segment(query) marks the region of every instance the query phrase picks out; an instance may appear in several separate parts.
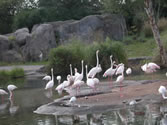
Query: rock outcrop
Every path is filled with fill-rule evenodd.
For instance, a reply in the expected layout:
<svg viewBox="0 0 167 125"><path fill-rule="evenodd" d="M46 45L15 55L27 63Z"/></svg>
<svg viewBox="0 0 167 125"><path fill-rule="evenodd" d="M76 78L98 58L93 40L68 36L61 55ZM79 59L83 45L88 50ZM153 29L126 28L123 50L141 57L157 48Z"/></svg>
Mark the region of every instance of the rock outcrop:
<svg viewBox="0 0 167 125"><path fill-rule="evenodd" d="M0 35L0 61L5 61L9 62L14 61L35 61L44 60L48 59L48 56L50 49L57 47L58 45L65 44L71 41L71 39L78 39L83 42L87 43L91 43L95 41L103 41L108 37L111 39L118 40L122 40L127 31L126 26L125 20L122 16L113 14L108 14L104 15L94 15L88 16L80 20L73 20L63 21L51 22L43 24L38 24L34 26L31 33L30 34L28 28L25 28L19 29L13 33L5 35Z"/></svg>

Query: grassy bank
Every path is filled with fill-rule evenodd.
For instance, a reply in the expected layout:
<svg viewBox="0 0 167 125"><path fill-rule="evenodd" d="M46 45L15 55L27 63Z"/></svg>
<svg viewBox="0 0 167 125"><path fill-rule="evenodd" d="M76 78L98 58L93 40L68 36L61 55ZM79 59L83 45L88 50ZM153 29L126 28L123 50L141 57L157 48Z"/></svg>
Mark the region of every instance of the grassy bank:
<svg viewBox="0 0 167 125"><path fill-rule="evenodd" d="M9 84L18 84L16 85L21 84L23 83L25 74L23 69L21 68L15 68L10 71L4 70L0 71L0 86L3 86Z"/></svg>

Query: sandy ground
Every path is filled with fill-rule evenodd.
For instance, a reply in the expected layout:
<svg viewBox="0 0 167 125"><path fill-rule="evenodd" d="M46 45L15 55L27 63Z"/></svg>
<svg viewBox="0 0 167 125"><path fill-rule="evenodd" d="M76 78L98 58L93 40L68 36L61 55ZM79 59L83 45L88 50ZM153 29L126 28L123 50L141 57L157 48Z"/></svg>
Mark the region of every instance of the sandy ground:
<svg viewBox="0 0 167 125"><path fill-rule="evenodd" d="M158 92L158 88L162 85L167 86L167 81L161 81L156 80L152 81L124 81L122 89L122 93L120 90L119 86L116 86L112 88L110 88L110 84L107 82L102 83L98 86L99 90L99 93L93 95L93 93L91 96L90 91L92 94L92 90L88 88L85 88L80 91L83 91L85 92L83 92L80 96L79 94L76 101L72 104L68 103L71 96L66 96L62 98L57 99L53 102L42 106L40 107L35 111L33 112L40 114L64 115L73 114L86 114L90 113L103 112L111 110L115 110L119 108L123 107L123 105L129 105L129 101L136 100L138 104L151 103L159 102L163 100L161 96ZM120 92L123 96L124 97L120 97ZM89 91L84 91L86 89Z"/></svg>

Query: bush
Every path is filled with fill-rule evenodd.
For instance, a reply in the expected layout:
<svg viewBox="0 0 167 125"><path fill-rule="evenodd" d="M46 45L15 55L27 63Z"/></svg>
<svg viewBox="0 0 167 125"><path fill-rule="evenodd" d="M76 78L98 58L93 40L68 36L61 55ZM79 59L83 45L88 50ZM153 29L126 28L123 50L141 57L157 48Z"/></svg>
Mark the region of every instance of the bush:
<svg viewBox="0 0 167 125"><path fill-rule="evenodd" d="M5 84L3 85L8 84L12 82L13 85L13 83L18 84L20 81L22 84L23 80L24 79L19 80L21 79L18 80L17 78L23 78L25 74L24 75L24 70L21 68L15 68L10 71L4 70L0 71L0 78L1 84Z"/></svg>
<svg viewBox="0 0 167 125"><path fill-rule="evenodd" d="M61 74L66 75L70 73L69 66L71 63L73 67L81 67L81 60L85 60L84 57L84 45L79 42L73 42L70 44L66 45L62 45L56 48L52 49L49 55L49 68L53 67L55 69L54 72L56 74Z"/></svg>
<svg viewBox="0 0 167 125"><path fill-rule="evenodd" d="M101 43L95 43L87 45L84 44L78 41L77 42L73 42L69 44L60 46L56 48L52 49L49 55L49 70L52 66L55 69L54 72L57 76L58 74L65 75L66 75L70 73L69 66L71 63L73 67L77 67L80 72L81 70L81 60L84 60L84 65L86 64L90 67L89 69L95 66L96 66L96 50L100 50L99 55L99 62L104 70L106 70L109 66L110 68L110 60L109 58L111 54L113 55L113 59L118 63L122 62L126 64L127 62L127 57L125 52L121 43L117 41L117 42L112 41L108 39L105 42Z"/></svg>

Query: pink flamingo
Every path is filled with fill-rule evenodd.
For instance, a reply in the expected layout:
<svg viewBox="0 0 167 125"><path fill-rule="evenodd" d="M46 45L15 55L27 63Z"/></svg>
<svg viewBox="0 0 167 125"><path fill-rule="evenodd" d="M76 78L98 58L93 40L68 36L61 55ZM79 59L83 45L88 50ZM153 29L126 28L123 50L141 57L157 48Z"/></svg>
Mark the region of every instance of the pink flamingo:
<svg viewBox="0 0 167 125"><path fill-rule="evenodd" d="M0 93L2 101L2 104L4 102L4 98L3 95L7 95L8 94L5 90L1 89L0 88Z"/></svg>
<svg viewBox="0 0 167 125"><path fill-rule="evenodd" d="M102 71L101 66L100 64L99 66L99 60L98 56L99 50L96 51L96 56L97 62L96 67L94 67L89 71L88 76L89 77L94 78L94 76L98 73Z"/></svg>
<svg viewBox="0 0 167 125"><path fill-rule="evenodd" d="M94 82L93 78L89 78L88 76L87 65L85 66L86 70L86 77L87 79L86 84L91 88L94 90L96 90L95 84L95 80Z"/></svg>
<svg viewBox="0 0 167 125"><path fill-rule="evenodd" d="M109 75L111 78L111 88L112 86L112 77L115 73L116 71L116 67L114 70L113 67L115 63L115 61L112 62L112 54L110 57L111 65L111 67L107 69L103 75L103 77L107 77L108 75L108 81L109 79Z"/></svg>

